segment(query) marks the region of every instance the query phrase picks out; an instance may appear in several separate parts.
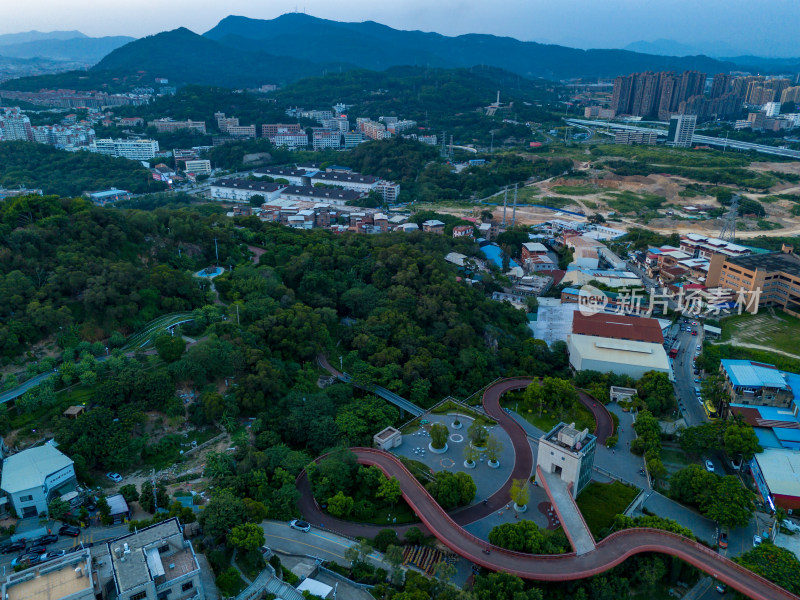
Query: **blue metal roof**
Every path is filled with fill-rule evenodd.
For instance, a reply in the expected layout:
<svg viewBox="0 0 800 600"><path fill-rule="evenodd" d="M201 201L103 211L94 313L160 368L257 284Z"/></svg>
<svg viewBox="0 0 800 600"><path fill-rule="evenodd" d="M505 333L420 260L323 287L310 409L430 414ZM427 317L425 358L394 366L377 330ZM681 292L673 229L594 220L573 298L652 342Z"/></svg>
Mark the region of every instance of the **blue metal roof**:
<svg viewBox="0 0 800 600"><path fill-rule="evenodd" d="M723 359L721 363L733 385L740 386L758 388L765 387L783 389L788 389L788 385L781 372L776 368L766 366L746 360Z"/></svg>
<svg viewBox="0 0 800 600"><path fill-rule="evenodd" d="M481 246L481 250L485 256L494 262L499 268L503 269L502 251L498 245L492 243ZM517 267L518 265L513 259L509 258L509 268Z"/></svg>

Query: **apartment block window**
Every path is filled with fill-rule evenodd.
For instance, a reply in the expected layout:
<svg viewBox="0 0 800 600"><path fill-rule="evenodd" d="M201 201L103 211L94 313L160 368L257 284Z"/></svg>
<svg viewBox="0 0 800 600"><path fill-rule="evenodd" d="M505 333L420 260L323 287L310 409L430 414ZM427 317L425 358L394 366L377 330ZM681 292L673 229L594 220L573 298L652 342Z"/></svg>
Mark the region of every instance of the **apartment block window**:
<svg viewBox="0 0 800 600"><path fill-rule="evenodd" d="M193 582L190 581L185 583L181 586L181 591L185 592L186 591L190 590L194 587Z"/></svg>
<svg viewBox="0 0 800 600"><path fill-rule="evenodd" d="M137 593L130 597L130 600L142 600L146 599L147 595L147 591L142 591Z"/></svg>
<svg viewBox="0 0 800 600"><path fill-rule="evenodd" d="M33 500L33 496L31 495L27 495L25 496L21 496L20 499L21 502L28 502Z"/></svg>

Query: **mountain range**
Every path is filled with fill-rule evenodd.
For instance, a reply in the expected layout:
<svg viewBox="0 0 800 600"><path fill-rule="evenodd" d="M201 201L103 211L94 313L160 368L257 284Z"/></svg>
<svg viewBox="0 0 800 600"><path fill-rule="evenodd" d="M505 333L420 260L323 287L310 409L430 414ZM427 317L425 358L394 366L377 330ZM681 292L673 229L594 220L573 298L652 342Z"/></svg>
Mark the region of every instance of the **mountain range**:
<svg viewBox="0 0 800 600"><path fill-rule="evenodd" d="M114 36L95 38L87 36L79 31L61 31L45 32L31 31L22 33L0 35L0 56L10 58L19 58L23 59L40 58L72 63L82 63L88 66L93 65L114 50L136 39L128 36Z"/></svg>
<svg viewBox="0 0 800 600"><path fill-rule="evenodd" d="M79 75L86 85L91 81L113 78L145 81L149 78L166 77L174 84L200 84L230 87L250 87L266 83L284 84L304 77L358 68L380 71L394 66L411 65L441 68L492 66L529 78L558 79L608 77L648 70L698 70L711 74L736 70L743 64L760 70L769 69L784 70L794 65L791 60L764 63L751 56L746 61L720 60L701 55L667 56L629 50L599 49L585 50L482 34L470 34L451 37L429 32L399 30L374 22L342 22L322 19L299 13L288 13L274 19L262 20L238 16L226 17L202 36L182 28L131 41L111 51L86 73ZM54 53L59 44L88 44L90 39L97 49L104 43L113 46L120 38L84 38L49 41ZM668 40L659 40L637 48L647 50L666 45L679 54L688 49ZM47 86L46 79L35 82L19 82L23 86ZM69 83L69 76L61 74L58 85ZM17 48L24 45L28 42L17 42ZM0 46L0 54L9 46Z"/></svg>

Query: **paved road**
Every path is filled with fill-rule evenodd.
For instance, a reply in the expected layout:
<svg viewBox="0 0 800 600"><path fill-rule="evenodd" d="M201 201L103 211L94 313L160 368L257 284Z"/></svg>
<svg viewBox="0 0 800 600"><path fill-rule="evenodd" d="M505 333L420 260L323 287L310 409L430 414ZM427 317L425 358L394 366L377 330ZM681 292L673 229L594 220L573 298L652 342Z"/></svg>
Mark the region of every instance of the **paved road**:
<svg viewBox="0 0 800 600"><path fill-rule="evenodd" d="M289 554L306 555L345 565L349 562L345 557L345 551L358 543L331 532L313 528L308 532L304 532L293 529L284 521L268 521L260 523L265 535L265 544L273 549L278 549ZM376 551L368 555L368 560L376 566L389 569L388 565L383 562L383 555Z"/></svg>
<svg viewBox="0 0 800 600"><path fill-rule="evenodd" d="M129 529L127 524L122 525L90 527L82 530L81 535L76 538L64 536L60 537L57 542L47 545L48 551L65 549L63 550L69 550L83 544L98 544L108 540L114 539L129 533ZM0 567L8 566L12 560L18 556L18 552L8 554L0 554ZM52 527L53 531L57 533L58 527Z"/></svg>
<svg viewBox="0 0 800 600"><path fill-rule="evenodd" d="M12 389L0 394L0 404L5 403L22 395L30 389L37 386L44 381L55 375L55 371L44 373L31 378L20 385Z"/></svg>

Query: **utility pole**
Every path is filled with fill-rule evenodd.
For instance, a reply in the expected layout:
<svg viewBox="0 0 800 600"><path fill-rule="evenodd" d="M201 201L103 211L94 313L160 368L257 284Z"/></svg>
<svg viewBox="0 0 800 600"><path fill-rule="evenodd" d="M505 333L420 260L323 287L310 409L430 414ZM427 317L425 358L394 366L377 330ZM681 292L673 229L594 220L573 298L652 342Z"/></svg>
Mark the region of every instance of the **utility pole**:
<svg viewBox="0 0 800 600"><path fill-rule="evenodd" d="M490 154L493 153L493 144L494 134L494 130L492 130L491 133L490 153Z"/></svg>
<svg viewBox="0 0 800 600"><path fill-rule="evenodd" d="M239 307L238 303L237 302L236 306L237 310L237 325L240 325Z"/></svg>
<svg viewBox="0 0 800 600"><path fill-rule="evenodd" d="M511 223L512 229L515 225L516 212L517 202L517 196L518 184L515 183L512 214L512 225Z"/></svg>
<svg viewBox="0 0 800 600"><path fill-rule="evenodd" d="M216 261L218 264L219 260L218 253L217 238L214 238L215 247L215 251Z"/></svg>

